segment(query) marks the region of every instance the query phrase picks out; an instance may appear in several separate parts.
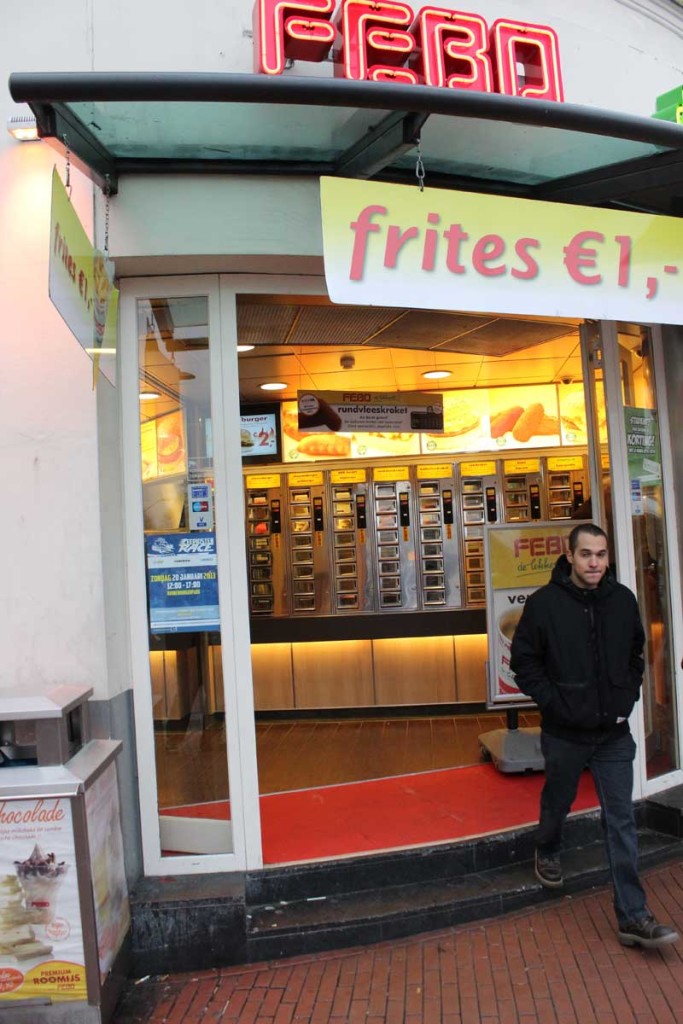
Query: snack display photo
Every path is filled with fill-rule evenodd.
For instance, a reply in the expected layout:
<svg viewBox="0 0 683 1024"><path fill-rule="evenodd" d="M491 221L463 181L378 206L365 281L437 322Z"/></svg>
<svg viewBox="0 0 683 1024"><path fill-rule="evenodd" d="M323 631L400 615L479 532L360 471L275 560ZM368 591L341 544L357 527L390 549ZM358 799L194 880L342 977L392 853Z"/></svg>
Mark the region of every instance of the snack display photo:
<svg viewBox="0 0 683 1024"><path fill-rule="evenodd" d="M557 446L561 443L561 428L556 385L531 387L491 389L489 393L490 416L489 421L490 446L495 449L508 448Z"/></svg>
<svg viewBox="0 0 683 1024"><path fill-rule="evenodd" d="M465 392L445 392L441 397L443 401L444 428L442 432L426 433L421 436L421 449L423 454L442 452L453 453L475 451L488 447L485 433L488 419L488 403L486 390Z"/></svg>

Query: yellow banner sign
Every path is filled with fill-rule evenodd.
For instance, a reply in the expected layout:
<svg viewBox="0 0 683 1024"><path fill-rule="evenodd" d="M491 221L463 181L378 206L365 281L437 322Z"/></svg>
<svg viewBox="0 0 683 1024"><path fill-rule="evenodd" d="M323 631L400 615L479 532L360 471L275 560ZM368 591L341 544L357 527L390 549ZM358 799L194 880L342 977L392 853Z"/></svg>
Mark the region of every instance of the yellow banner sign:
<svg viewBox="0 0 683 1024"><path fill-rule="evenodd" d="M345 178L322 177L321 192L324 259L327 288L332 301L343 304L406 306L428 309L469 310L514 313L680 323L680 282L683 271L683 234L678 218L499 196L427 188Z"/></svg>
<svg viewBox="0 0 683 1024"><path fill-rule="evenodd" d="M118 292L114 285L114 264L105 254L93 247L74 209L64 186L55 167L52 178L51 226L49 264L49 297L78 341L110 381L115 385Z"/></svg>

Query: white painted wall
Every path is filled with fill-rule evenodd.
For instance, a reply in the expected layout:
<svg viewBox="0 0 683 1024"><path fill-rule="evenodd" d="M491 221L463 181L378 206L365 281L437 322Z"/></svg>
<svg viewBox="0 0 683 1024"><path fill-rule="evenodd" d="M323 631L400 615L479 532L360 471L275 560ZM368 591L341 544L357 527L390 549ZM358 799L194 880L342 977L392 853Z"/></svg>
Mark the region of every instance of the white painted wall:
<svg viewBox="0 0 683 1024"><path fill-rule="evenodd" d="M2 541L0 604L0 689L34 686L40 690L61 682L94 685L100 696L106 686L95 398L92 388L92 364L48 299L48 255L52 166L56 155L45 143L18 144L3 130L8 116L16 110L6 91L0 108L4 121L0 137L0 495L0 534ZM25 4L14 7L0 37L0 69L4 72L48 64L48 37L39 29L36 4ZM72 200L87 231L92 221L92 189L82 176L74 174ZM55 65L84 67L87 53L83 40L66 45L55 56Z"/></svg>
<svg viewBox="0 0 683 1024"><path fill-rule="evenodd" d="M0 439L2 571L0 594L0 688L67 681L95 685L97 697L111 696L128 686L125 657L110 657L119 640L117 624L105 615L103 557L110 563L111 536L101 535L95 397L91 388L91 364L48 301L47 280L50 174L54 158L46 144L19 145L0 132ZM4 11L0 47L0 76L14 71L151 70L248 72L252 70L251 0L63 0L58 5L41 0L23 0ZM316 191L312 183L280 182L263 192L263 183L193 179L124 181L112 213L112 252L121 257L214 253L293 254L309 272L321 252ZM683 83L683 8L674 0L575 0L570 4L550 4L541 0L481 0L465 5L492 21L501 15L552 24L559 34L567 101L649 116L658 94ZM77 172L73 172L73 201L86 228L91 227L92 189ZM108 511L117 486L113 460L104 476ZM330 66L296 65L288 74L331 74ZM107 394L102 422L112 426L112 396ZM15 110L6 89L0 111L5 119ZM116 436L103 438L102 446L117 445ZM113 591L121 596L120 577Z"/></svg>

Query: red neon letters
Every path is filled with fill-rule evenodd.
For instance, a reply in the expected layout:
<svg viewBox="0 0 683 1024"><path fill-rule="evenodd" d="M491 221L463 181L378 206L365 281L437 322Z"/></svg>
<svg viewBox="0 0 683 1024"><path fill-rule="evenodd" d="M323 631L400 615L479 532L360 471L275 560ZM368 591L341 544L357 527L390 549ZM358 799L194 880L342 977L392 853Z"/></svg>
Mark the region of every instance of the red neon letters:
<svg viewBox="0 0 683 1024"><path fill-rule="evenodd" d="M336 0L256 0L254 11L255 66L258 73L281 74L288 59L322 62L333 47L334 74L352 80L392 81L528 97L560 102L564 99L557 34L548 26L498 19L489 29L483 17L475 14L429 6L421 8L416 17L411 7L400 0L342 0L333 21Z"/></svg>

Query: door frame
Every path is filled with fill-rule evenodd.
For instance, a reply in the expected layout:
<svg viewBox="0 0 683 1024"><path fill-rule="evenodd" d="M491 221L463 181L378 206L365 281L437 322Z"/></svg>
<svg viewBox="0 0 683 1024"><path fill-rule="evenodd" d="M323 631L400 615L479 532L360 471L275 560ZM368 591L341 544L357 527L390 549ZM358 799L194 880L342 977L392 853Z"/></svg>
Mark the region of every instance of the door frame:
<svg viewBox="0 0 683 1024"><path fill-rule="evenodd" d="M221 300L219 274L124 279L120 286L120 357L121 385L119 392L124 489L124 520L131 660L144 874L149 875L227 872L262 866L251 669L246 574L244 560L242 488L230 487L228 467L240 464L239 429L229 429L239 410L234 318ZM233 848L230 853L171 856L161 855L148 632L142 492L140 481L140 432L139 428L137 299L176 298L206 294L208 301L211 416L223 428L214 432L215 522L226 717L227 757Z"/></svg>
<svg viewBox="0 0 683 1024"><path fill-rule="evenodd" d="M621 581L636 593L636 575L627 446L623 419L617 321L603 321L599 322L602 351L609 456L612 487L613 539ZM666 545L669 570L669 599L671 612L672 644L674 651L683 648L681 592L671 585L681 578L677 539L678 528L673 483L673 464L670 445L670 425L665 387L661 326L652 324L641 324L651 331L658 421L661 443ZM638 701L629 721L638 746L634 766L634 798L641 799L683 782L683 767L653 779L647 780L645 753L645 728L642 701ZM675 698L679 756L681 747L681 671L676 661L672 667Z"/></svg>

